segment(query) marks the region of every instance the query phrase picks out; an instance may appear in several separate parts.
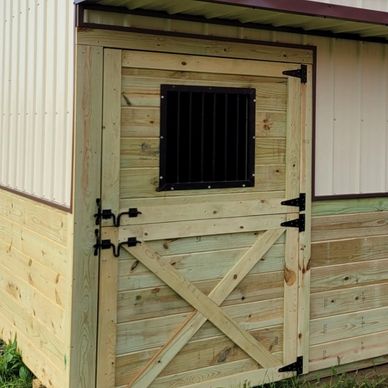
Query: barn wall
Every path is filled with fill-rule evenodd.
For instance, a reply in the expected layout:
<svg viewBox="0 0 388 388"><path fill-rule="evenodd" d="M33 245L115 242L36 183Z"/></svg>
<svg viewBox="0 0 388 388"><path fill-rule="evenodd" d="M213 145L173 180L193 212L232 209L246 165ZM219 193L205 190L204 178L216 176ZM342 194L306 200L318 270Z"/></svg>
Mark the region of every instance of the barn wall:
<svg viewBox="0 0 388 388"><path fill-rule="evenodd" d="M47 387L66 387L70 354L69 337L70 325L72 237L72 216L67 213L8 192L0 189L0 337L7 341L16 338L26 364Z"/></svg>
<svg viewBox="0 0 388 388"><path fill-rule="evenodd" d="M384 198L317 202L313 207L311 271L310 369L314 371L330 367L378 357L387 353L386 345L388 338L388 200Z"/></svg>
<svg viewBox="0 0 388 388"><path fill-rule="evenodd" d="M73 97L73 52L74 8L72 0L2 0L0 4L0 180L1 186L35 196L66 207L70 207L72 145Z"/></svg>
<svg viewBox="0 0 388 388"><path fill-rule="evenodd" d="M149 27L154 29L239 38L245 38L275 42L313 45L317 47L317 76L315 180L315 194L319 196L349 194L384 193L388 191L388 162L386 158L388 151L388 67L388 45L295 34L204 24L182 21L150 18L119 14L88 11L87 20L91 22L136 27Z"/></svg>
<svg viewBox="0 0 388 388"><path fill-rule="evenodd" d="M387 352L382 344L388 337L388 301L386 297L388 284L388 246L385 242L387 238L388 201L384 199L359 199L314 202L314 211L312 236L313 240L311 266L312 271L311 292L311 345L310 350L311 370L315 371L334 366L340 363L350 363L377 357ZM208 35L254 39L266 41L316 45L318 49L317 114L318 156L317 182L322 182L320 194L333 194L334 190L330 183L335 173L338 184L344 183L338 190L347 190L350 163L346 166L339 156L344 155L344 159L359 156L352 163L360 166L358 171L365 171L366 185L364 190L375 191L375 187L368 182L375 175L385 182L385 164L381 160L373 165L361 165L365 161L377 160L386 153L385 141L379 135L385 139L387 89L374 78L386 59L386 46L373 43L357 42L282 33L177 21L125 16L126 20L120 23L130 26ZM99 30L78 32L79 41L85 44L103 43L103 35ZM117 15L95 15L95 22L117 23ZM125 45L125 32L111 32L112 40L117 39ZM352 130L354 117L364 123L362 129ZM349 56L351 65L343 66L343 51ZM331 134L337 121L335 143ZM368 92L372 97L367 99L362 95ZM336 144L337 159L332 155ZM366 174L368 170L374 169L374 174ZM368 145L362 152L362 160L360 147ZM353 146L348 145L348 141L355 142ZM346 77L339 83L334 81ZM343 106L337 108L334 102ZM384 76L385 86L388 79ZM358 99L355 105L353 98ZM328 180L325 174L330 174Z"/></svg>

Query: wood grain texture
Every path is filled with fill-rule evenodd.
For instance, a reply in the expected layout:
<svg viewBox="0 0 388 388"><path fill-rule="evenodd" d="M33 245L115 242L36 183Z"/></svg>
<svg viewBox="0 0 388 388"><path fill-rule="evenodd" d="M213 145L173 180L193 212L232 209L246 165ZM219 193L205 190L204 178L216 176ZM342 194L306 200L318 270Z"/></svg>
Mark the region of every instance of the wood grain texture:
<svg viewBox="0 0 388 388"><path fill-rule="evenodd" d="M385 331L342 340L312 346L310 350L310 370L314 371L339 365L343 365L349 363L381 356L386 354L386 346L388 339L388 332Z"/></svg>
<svg viewBox="0 0 388 388"><path fill-rule="evenodd" d="M388 307L382 307L377 309L365 310L328 317L312 319L310 323L310 342L312 346L320 343L331 342L348 338L356 337L368 334L376 333L388 330Z"/></svg>
<svg viewBox="0 0 388 388"><path fill-rule="evenodd" d="M166 286L148 288L120 292L118 296L118 322L126 322L138 319L143 319L166 315L183 313L192 311L191 307L174 292ZM236 305L237 304L242 305L246 303L256 302L273 298L281 298L283 295L283 280L284 276L281 270L276 272L272 272L247 275L225 301L222 306ZM197 282L194 283L203 293L208 294L216 285L219 279L213 280Z"/></svg>
<svg viewBox="0 0 388 388"><path fill-rule="evenodd" d="M358 237L364 237L376 235L384 235L388 234L388 212L373 212L371 213L366 213L332 216L314 217L312 223L312 241L320 241Z"/></svg>
<svg viewBox="0 0 388 388"><path fill-rule="evenodd" d="M359 285L375 284L388 281L388 274L387 267L388 259L381 259L368 262L342 264L333 266L321 267L312 270L311 275L311 293L338 289L336 290Z"/></svg>
<svg viewBox="0 0 388 388"><path fill-rule="evenodd" d="M343 214L362 213L374 212L383 211L388 211L388 202L386 198L362 198L358 199L339 200L321 201L317 201L313 203L313 216L318 217L318 216L335 215Z"/></svg>
<svg viewBox="0 0 388 388"><path fill-rule="evenodd" d="M249 247L243 249L211 251L180 255L166 256L161 257L162 264L171 265L181 274L187 279L192 282L198 282L209 281L222 278L233 265L235 265L238 259ZM140 289L152 287L157 288L165 284L154 275L142 264L134 258L127 260L120 260L119 265L119 290L122 291L134 289ZM264 255L252 269L250 275L257 275L264 274L268 272L281 271L284 267L284 255L285 249L284 244L276 244ZM209 267L209 260L213 265Z"/></svg>
<svg viewBox="0 0 388 388"><path fill-rule="evenodd" d="M284 284L284 348L283 363L287 365L295 361L297 357L298 310L299 264L299 230L294 228L289 228L286 230L285 253ZM286 198L297 198L300 192L300 165L301 119L300 112L301 106L300 79L290 78L288 81L288 97L286 149ZM293 220L291 214L286 220Z"/></svg>
<svg viewBox="0 0 388 388"><path fill-rule="evenodd" d="M0 336L4 341L13 340L16 336L25 364L50 388L66 384L68 371L66 363L70 356L68 345L68 322L71 316L70 301L71 290L72 230L72 215L11 193L0 190Z"/></svg>
<svg viewBox="0 0 388 388"><path fill-rule="evenodd" d="M121 217L121 225L146 224L189 220L212 219L286 213L295 213L295 207L280 205L285 198L282 192L260 193L245 192L247 193L203 195L201 194L187 196L183 196L120 200L122 213L127 211L130 206L138 208L141 213L136 219L127 217ZM107 220L102 224L107 226L111 225L111 220Z"/></svg>
<svg viewBox="0 0 388 388"><path fill-rule="evenodd" d="M121 168L148 167L159 167L159 138L150 138L126 137L121 139L121 155L120 162ZM256 163L262 165L285 164L285 138L278 138L264 137L262 138L258 138L256 144Z"/></svg>
<svg viewBox="0 0 388 388"><path fill-rule="evenodd" d="M163 70L182 71L210 73L214 73L218 74L222 71L226 74L251 75L274 77L282 77L283 71L300 68L298 65L292 64L260 62L251 60L232 59L216 57L208 58L201 56L178 54L164 54L162 57L159 53L130 50L123 51L122 63L123 67L140 68Z"/></svg>
<svg viewBox="0 0 388 388"><path fill-rule="evenodd" d="M338 292L338 290L320 292L311 294L311 319L333 316L338 314L342 314L366 310L388 306L388 283L379 283L363 286L346 288Z"/></svg>
<svg viewBox="0 0 388 388"><path fill-rule="evenodd" d="M226 314L218 306L233 289L235 285L245 276L257 261L252 255L258 251L259 259L280 236L282 231L272 231L259 237L256 243L227 274L223 280L219 283L211 294L207 297L191 283L181 276L173 267L162 265L160 259L156 253L142 245L128 249L132 254L160 278L170 287L189 303L197 310L182 328L181 336L177 335L175 338L182 337L177 340L176 345L181 341L185 344L190 337L208 320L210 321L228 337L257 362L264 367L269 367L273 365L277 365L278 361L271 355L261 343L256 341L249 332L243 330L230 316ZM154 379L152 373L145 372L144 376L149 378L147 385ZM154 365L158 367L160 357L158 356ZM171 345L166 351L173 350L175 346ZM180 348L178 348L170 360L176 355ZM186 338L186 331L190 336ZM260 242L263 238L266 243ZM140 384L138 379L135 384Z"/></svg>
<svg viewBox="0 0 388 388"><path fill-rule="evenodd" d="M387 238L384 234L380 236L370 236L340 240L317 242L313 243L312 246L311 267L314 268L324 266L352 263L376 260L388 258L388 245Z"/></svg>
<svg viewBox="0 0 388 388"><path fill-rule="evenodd" d="M237 217L222 219L204 220L184 221L169 223L170 222L156 224L136 225L123 226L119 232L119 241L125 241L130 236L136 236L143 241L166 239L172 239L184 237L201 236L221 234L232 233L238 233L242 231L250 232L253 231L263 231L269 229L277 229L281 222L285 221L286 215L282 214L269 215L245 217ZM233 223L227 222L233 219ZM291 217L296 215L291 213Z"/></svg>
<svg viewBox="0 0 388 388"><path fill-rule="evenodd" d="M121 93L121 50L104 49L104 58L103 89L104 96L103 107L102 159L101 170L101 205L103 209L111 209L114 214L118 214L119 206L120 150L120 135L121 111L120 107ZM115 383L116 330L117 314L117 289L118 263L111 250L101 250L100 257L99 300L97 360L97 387L113 387ZM102 239L108 239L117 244L117 230L113 228L101 228Z"/></svg>
<svg viewBox="0 0 388 388"><path fill-rule="evenodd" d="M74 258L72 278L72 314L69 332L71 355L68 366L70 375L68 385L83 388L88 388L95 385L98 294L98 262L91 248L95 243L95 227L96 199L100 197L101 138L102 123L101 119L102 105L102 86L103 52L102 48L97 47L77 46L77 74L75 136L74 187L74 243L73 254Z"/></svg>
<svg viewBox="0 0 388 388"><path fill-rule="evenodd" d="M170 376L184 372L211 366L216 366L222 364L227 365L231 362L241 360L249 360L250 358L230 340L224 336L219 336L221 337L190 341L181 351L177 357L161 372L160 376ZM154 348L149 350L131 353L118 357L116 363L117 368L116 373L117 378L116 385L128 384L128 381L132 381L135 376L158 349ZM265 329L251 332L252 335L277 357L281 357L282 341L283 329L281 325Z"/></svg>
<svg viewBox="0 0 388 388"><path fill-rule="evenodd" d="M139 320L135 320L131 322L124 322L118 325L117 332L117 354L121 355L126 353L139 351L156 347L161 347L167 343L171 344L172 341L168 341L172 335L176 335L177 329L190 321L190 326L194 325L193 314L193 308L190 312L177 314L167 314L149 319ZM221 308L225 313L236 321L242 329L249 331L263 329L269 327L283 324L283 298L265 300L264 301L232 305ZM196 334L192 336L193 340L218 337L223 335L215 326L208 322L203 324ZM166 363L166 361L159 355L157 360ZM178 349L174 349L174 353L178 355Z"/></svg>
<svg viewBox="0 0 388 388"><path fill-rule="evenodd" d="M192 54L215 56L221 56L261 60L287 62L302 63L312 63L312 54L310 50L281 48L273 47L268 45L246 44L237 43L233 42L197 39L174 37L174 42L172 42L170 37L159 35L155 36L147 34L99 30L83 30L78 32L77 37L79 44L100 45L108 47L124 49L138 49L150 51L171 52L178 52ZM153 20L153 28L155 21Z"/></svg>
<svg viewBox="0 0 388 388"><path fill-rule="evenodd" d="M300 234L298 274L299 278L298 303L298 356L303 356L303 372L308 374L309 368L309 339L310 307L311 303L310 298L310 288L311 272L310 268L311 256L311 228L312 206L311 198L312 194L312 163L313 125L313 70L312 66L307 66L307 83L301 85L301 156L300 179L300 192L306 194L305 220L305 231Z"/></svg>
<svg viewBox="0 0 388 388"><path fill-rule="evenodd" d="M195 195L199 191L191 190L177 190L170 192L165 191L161 192L156 191L159 185L159 168L128 168L121 170L120 181L120 195L122 199L127 198L143 198L190 195ZM285 188L285 165L257 165L255 169L255 184L254 188L245 188L207 189L201 190L201 194L216 194L231 193L252 192L283 191Z"/></svg>

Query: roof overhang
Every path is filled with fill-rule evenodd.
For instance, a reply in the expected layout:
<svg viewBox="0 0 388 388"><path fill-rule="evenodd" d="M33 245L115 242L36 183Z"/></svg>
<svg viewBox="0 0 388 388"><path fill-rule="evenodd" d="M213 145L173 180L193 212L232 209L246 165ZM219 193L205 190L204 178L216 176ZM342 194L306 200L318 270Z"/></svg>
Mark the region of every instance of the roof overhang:
<svg viewBox="0 0 388 388"><path fill-rule="evenodd" d="M377 11L366 9L336 5L307 0L175 0L74 0L76 4L88 6L99 5L121 10L125 9L129 12L136 12L140 11L158 13L174 17L200 17L209 22L217 22L224 21L255 26L262 28L269 27L292 32L322 35L334 35L339 37L384 42L388 42L388 12Z"/></svg>

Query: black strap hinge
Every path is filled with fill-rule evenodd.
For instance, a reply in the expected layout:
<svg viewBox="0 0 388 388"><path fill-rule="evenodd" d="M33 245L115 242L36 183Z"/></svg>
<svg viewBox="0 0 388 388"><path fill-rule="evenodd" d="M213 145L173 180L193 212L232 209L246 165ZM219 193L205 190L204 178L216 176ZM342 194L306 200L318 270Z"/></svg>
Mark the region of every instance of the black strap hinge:
<svg viewBox="0 0 388 388"><path fill-rule="evenodd" d="M304 211L305 209L306 199L306 195L305 193L301 193L299 197L297 198L292 199L283 201L282 200L281 205L290 206L299 207L299 211Z"/></svg>
<svg viewBox="0 0 388 388"><path fill-rule="evenodd" d="M303 82L303 84L307 83L307 65L301 65L301 68L299 69L284 71L283 70L283 75L287 75L293 77L300 78L302 84Z"/></svg>
<svg viewBox="0 0 388 388"><path fill-rule="evenodd" d="M101 206L101 199L98 198L96 201L97 205L97 213L93 215L96 219L96 225L100 225L102 220L112 219L113 221L113 226L118 227L120 226L121 218L122 216L126 215L130 218L132 218L136 217L141 214L143 214L136 208L129 208L128 211L119 213L117 217L116 216L112 211L111 209L102 209Z"/></svg>
<svg viewBox="0 0 388 388"><path fill-rule="evenodd" d="M294 227L299 229L299 232L304 232L305 230L305 215L300 213L299 218L281 223L281 226L286 227Z"/></svg>
<svg viewBox="0 0 388 388"><path fill-rule="evenodd" d="M98 256L99 251L102 250L112 249L114 257L119 257L122 246L127 245L125 246L131 247L135 246L141 242L136 239L135 237L131 237L129 238L125 241L121 242L116 246L112 243L110 239L107 239L101 240L100 237L98 230L96 230L96 242L93 247L94 249L94 256Z"/></svg>
<svg viewBox="0 0 388 388"><path fill-rule="evenodd" d="M298 356L296 361L279 369L279 372L296 372L297 375L299 375L303 374L303 356Z"/></svg>

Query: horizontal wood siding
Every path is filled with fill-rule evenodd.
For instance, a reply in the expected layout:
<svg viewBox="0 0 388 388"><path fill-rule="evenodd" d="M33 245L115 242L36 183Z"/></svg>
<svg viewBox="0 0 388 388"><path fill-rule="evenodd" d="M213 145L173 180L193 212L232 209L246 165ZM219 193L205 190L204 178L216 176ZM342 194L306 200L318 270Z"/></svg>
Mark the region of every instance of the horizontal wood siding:
<svg viewBox="0 0 388 388"><path fill-rule="evenodd" d="M328 201L315 203L313 207L311 273L311 310L310 333L310 367L312 371L381 356L387 353L386 344L388 337L388 213L388 199L358 199L356 200Z"/></svg>
<svg viewBox="0 0 388 388"><path fill-rule="evenodd" d="M0 190L0 337L6 341L16 338L26 364L41 381L49 388L65 387L67 379L69 355L69 331L71 284L72 215L7 192Z"/></svg>

